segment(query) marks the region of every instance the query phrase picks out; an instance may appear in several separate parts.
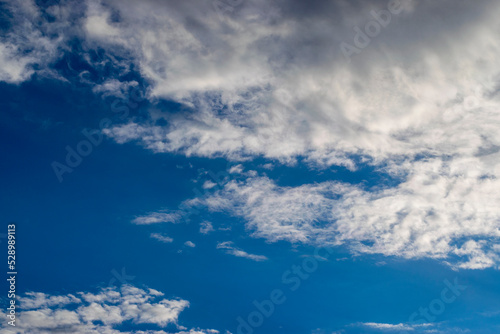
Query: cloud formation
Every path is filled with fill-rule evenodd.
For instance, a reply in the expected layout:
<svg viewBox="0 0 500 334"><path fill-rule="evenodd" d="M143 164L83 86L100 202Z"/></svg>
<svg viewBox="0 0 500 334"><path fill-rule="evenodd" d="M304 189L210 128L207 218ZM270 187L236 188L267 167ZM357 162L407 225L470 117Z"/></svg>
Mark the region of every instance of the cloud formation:
<svg viewBox="0 0 500 334"><path fill-rule="evenodd" d="M203 205L214 212L228 212L245 220L246 226L255 236L264 238L272 242L283 240L327 246L348 245L353 252L403 257L411 259L427 257L438 259L460 268L479 269L498 266L500 249L494 241L499 239L498 216L495 204L499 199L492 179L484 178L472 182L439 160L414 163L415 174L394 188L364 189L358 186L337 182L327 182L303 185L298 187L280 187L267 177L257 177L241 181L230 181L221 189L201 199L196 199L190 204ZM435 177L434 170L441 170L445 176ZM488 193L487 200L482 198L481 193ZM444 186L451 181L454 186Z"/></svg>
<svg viewBox="0 0 500 334"><path fill-rule="evenodd" d="M166 236L163 235L159 233L151 233L150 237L164 243L169 243L173 242L173 238Z"/></svg>
<svg viewBox="0 0 500 334"><path fill-rule="evenodd" d="M187 241L183 244L186 246L192 248L196 247L196 245L191 241Z"/></svg>
<svg viewBox="0 0 500 334"><path fill-rule="evenodd" d="M247 253L247 252L233 246L233 242L231 241L224 241L226 242L221 242L217 244L217 249L221 249L225 250L226 253L237 257L241 257L260 262L261 261L265 261L269 259L266 256Z"/></svg>
<svg viewBox="0 0 500 334"><path fill-rule="evenodd" d="M335 165L355 170L360 164L369 164L400 180L398 186L368 190L345 184L329 182L282 189L269 180L253 177L242 183L230 183L214 196L204 199L210 208L224 208L245 219L256 235L272 240L334 244L349 243L354 251L417 258L424 257L439 258L461 268L479 269L499 266L500 213L498 209L500 181L500 116L498 55L500 44L498 37L500 6L496 1L402 1L403 10L348 63L340 49L341 43L355 41L358 29L374 19L372 11L386 10L388 1L273 1L249 0L221 19L208 0L189 4L176 1L89 0L79 7L72 1L41 9L29 1L14 9L17 2L8 2L13 15L11 33L1 39L0 80L13 84L28 80L33 73L49 73L49 63L58 58L70 38L77 38L83 47L81 57L94 66L102 66L85 55L92 50L104 50L106 61L122 73L128 71L132 63L148 86L148 98L153 103L162 99L178 102L180 111L152 110L146 118L134 119L103 131L118 143L136 141L155 152L180 153L189 156L218 157L239 160L261 157L291 164L301 157L307 163L326 168ZM95 93L119 95L123 88L134 84L110 80L94 86ZM179 221L175 213L162 213L136 218L133 223L144 224Z"/></svg>
<svg viewBox="0 0 500 334"><path fill-rule="evenodd" d="M143 75L151 81L151 95L174 100L185 105L185 113L172 115L167 112L154 116L166 119L166 126L154 125L155 118L148 122L132 122L107 130L107 134L119 142L137 140L156 152L182 152L188 155L225 156L231 159L259 156L289 161L303 155L316 163L356 167L349 155L362 155L374 163L393 157L412 158L422 154L444 156L476 154L487 143L494 145L497 138L492 124L499 122L492 108L496 102L496 62L493 29L498 8L488 1L473 11L482 18L466 23L464 13L457 13L457 21L441 27L442 37L437 37L427 29L415 27L415 21L437 26L439 6L422 3L405 15L394 19L380 38L348 65L338 51L340 41L353 39L354 33L345 21L361 24L372 19L368 9L383 10L387 5L382 1L379 8L362 1L360 6L339 1L321 13L314 12L315 25L310 26L280 7L270 10L274 17L263 16L267 5L250 3L243 7L237 21L229 19L229 26L210 13L202 18L190 12L182 14L195 22L190 25L165 14L164 25L139 24L137 15L127 21L129 9L123 9L124 20L137 27L122 30L119 37L138 50ZM145 16L154 9L156 18L164 12L153 3L141 9ZM134 44L142 34L150 37L139 45ZM158 32L165 30L177 32L159 36ZM473 110L476 115L472 121L468 116ZM456 30L458 22L463 28Z"/></svg>
<svg viewBox="0 0 500 334"><path fill-rule="evenodd" d="M180 313L189 306L189 302L181 299L163 299L163 293L153 289L142 289L129 285L124 285L120 288L105 288L96 293L86 292L81 292L75 295L51 295L31 292L19 297L20 309L17 313L16 333L23 334L33 333L44 334L59 332L63 333L128 334L168 334L164 330L158 329L173 324L179 328L175 333L215 334L219 331L192 329L187 331L178 325L178 318ZM115 328L124 324L131 325L153 325L151 330L122 331ZM7 322L3 321L1 331L9 334ZM7 316L1 311L3 317Z"/></svg>
<svg viewBox="0 0 500 334"><path fill-rule="evenodd" d="M156 212L143 216L136 217L132 222L138 225L145 225L163 223L177 223L181 220L182 216L177 212L171 211L173 212L167 211L169 212Z"/></svg>
<svg viewBox="0 0 500 334"><path fill-rule="evenodd" d="M333 51L339 42L353 38L346 21L359 25L373 17L366 15L372 7L363 1L359 7L338 2L335 8L341 12L334 15L328 7L321 13L312 9L315 24L310 26L288 11L270 11L274 17L257 14L249 3L227 27L209 15L190 26L168 17L177 34L169 37L151 37L158 46L178 45L177 49L167 51L174 57L152 70L152 60L141 58L144 72L152 81L152 95L180 101L189 109L184 114L172 116L165 113L166 126L132 122L109 130L107 134L119 142L138 140L156 152L182 152L186 154L212 157L222 155L230 159L260 156L289 162L299 155L321 166L342 165L355 170L358 165L349 157L356 155L402 181L395 188L367 191L341 184L326 183L282 190L269 180L250 178L245 184L229 184L223 192L206 200L209 206L218 201L226 203L226 208L245 218L258 235L273 240L285 239L294 242L350 243L355 251L416 258L425 257L439 258L463 268L479 269L498 266L499 213L497 209L500 141L497 129L500 124L496 83L497 59L494 52L500 47L492 33L497 25L498 5L486 2L472 10L477 19L465 21L467 16L457 8L457 20L439 27L442 34L437 36L422 24L434 27L441 21L439 4L421 3L412 7L392 22L373 44L349 64ZM148 51L163 54L159 47L148 44ZM225 55L223 65L217 56L222 49ZM230 31L225 34L219 32L222 26ZM200 27L208 28L204 35L199 32ZM310 53L300 46L309 45ZM470 8L464 1L461 9Z"/></svg>
<svg viewBox="0 0 500 334"><path fill-rule="evenodd" d="M412 331L415 329L411 326L410 326L403 324L396 324L376 323L363 323L362 325L370 328L379 329L385 331Z"/></svg>
<svg viewBox="0 0 500 334"><path fill-rule="evenodd" d="M213 225L211 222L207 221L204 221L200 223L200 233L205 234L209 234L210 232L214 231Z"/></svg>
<svg viewBox="0 0 500 334"><path fill-rule="evenodd" d="M63 31L70 25L70 21L62 18L67 18L64 12L58 12L54 10L56 8L47 9L47 14L62 19L55 22L48 22L43 16L41 11L33 1L20 1L15 0L2 3L2 11L4 11L10 16L11 22L11 29L0 37L0 80L9 83L18 84L29 79L38 67L38 73L64 80L56 71L49 69L48 65L62 55L63 42L65 38Z"/></svg>

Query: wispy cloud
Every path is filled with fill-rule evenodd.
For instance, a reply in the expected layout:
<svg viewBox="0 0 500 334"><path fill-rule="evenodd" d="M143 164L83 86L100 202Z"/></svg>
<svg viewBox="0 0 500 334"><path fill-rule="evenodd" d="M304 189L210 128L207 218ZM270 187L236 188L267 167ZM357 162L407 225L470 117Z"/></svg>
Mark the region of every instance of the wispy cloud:
<svg viewBox="0 0 500 334"><path fill-rule="evenodd" d="M47 21L42 18L42 12L33 0L10 0L2 3L2 9L11 19L11 29L0 38L0 80L9 83L17 84L30 79L33 74L37 73L42 76L55 77L65 81L55 70L51 69L49 65L64 54L61 50L65 45L65 37L64 30L70 28L70 21L65 16L66 12L61 11L58 15L53 15L53 21Z"/></svg>
<svg viewBox="0 0 500 334"><path fill-rule="evenodd" d="M224 249L226 253L232 255L245 258L250 259L254 261L264 261L269 259L266 256L260 255L251 254L244 251L233 246L233 242L229 241L225 241L227 242L222 242L217 244L217 249Z"/></svg>
<svg viewBox="0 0 500 334"><path fill-rule="evenodd" d="M141 78L149 83L148 96L152 102L165 98L183 104L182 112L154 114L103 130L105 134L119 143L138 141L151 151L237 160L265 157L281 163L294 163L299 158L318 167L345 166L352 171L367 163L401 182L396 187L367 190L344 184L324 183L293 188L279 187L271 181L252 177L245 183L233 182L211 199L210 207L226 207L234 214L244 217L250 229L267 239L334 244L349 243L354 251L399 256L407 258L426 257L443 259L458 268L477 269L497 267L500 262L500 212L498 208L500 183L500 122L498 88L500 42L498 38L500 4L492 1L474 2L458 0L453 8L442 2L420 2L417 10L412 6L397 16L378 38L347 64L339 46L344 41L353 41L352 22L366 22L371 1L313 3L305 5L299 0L290 0L285 11L278 2L260 2L258 6L243 6L223 23L208 1L192 6L174 3L114 1L107 3L92 1L79 13L77 3L70 1L46 11L52 20L45 20L34 1L8 1L13 30L0 40L0 80L15 84L28 80L33 73L50 73L66 80L47 65L60 58L62 49L70 49L68 41L76 39L82 44L83 59L88 50L102 49L108 65L118 71L134 64ZM150 224L180 221L177 213L160 212L133 219L134 224ZM95 93L117 94L129 84L111 80L94 84ZM444 24L439 14L445 10L453 10L452 18ZM310 15L323 24L310 24ZM212 183L205 183L205 188L214 187Z"/></svg>
<svg viewBox="0 0 500 334"><path fill-rule="evenodd" d="M173 238L166 236L163 235L159 233L151 233L150 237L157 240L162 242L165 243L171 243L173 242Z"/></svg>
<svg viewBox="0 0 500 334"><path fill-rule="evenodd" d="M181 220L182 216L177 212L156 212L143 216L137 217L131 222L138 225L145 225L161 223L177 223Z"/></svg>
<svg viewBox="0 0 500 334"><path fill-rule="evenodd" d="M475 269L495 267L500 263L499 258L500 248L492 241L499 238L497 219L486 219L486 217L500 217L494 205L500 198L493 190L491 181L486 179L471 187L466 179L454 173L452 163L445 164L431 160L413 163L414 174L406 181L393 188L384 188L376 190L366 190L354 185L338 182L325 182L292 187L281 187L267 177L250 178L245 181L230 181L220 190L199 201L213 211L229 212L246 220L248 229L257 237L263 237L270 241L284 240L332 246L346 243L354 253L376 253L407 258L429 257L443 260L453 266ZM429 171L440 168L444 176L430 176ZM454 186L443 189L443 184L448 184L453 178ZM465 198L461 195L465 188L471 196ZM485 199L479 194L489 192L489 198ZM463 211L466 206L470 211Z"/></svg>
<svg viewBox="0 0 500 334"><path fill-rule="evenodd" d="M200 223L200 233L205 234L207 234L213 231L214 231L214 229L212 223L208 221L204 221Z"/></svg>
<svg viewBox="0 0 500 334"><path fill-rule="evenodd" d="M348 185L328 183L292 188L282 188L252 177L244 184L233 183L218 197L212 196L213 205L236 204L234 212L246 218L251 229L268 239L339 244L349 242L355 251L415 258L420 257L441 258L459 268L478 269L497 267L499 262L500 214L498 210L500 179L496 177L500 168L500 119L496 77L500 74L497 55L500 45L494 32L498 30L499 3L487 2L473 5L463 0L454 10L453 22L445 25L436 16L445 4L426 2L401 13L370 46L347 65L341 52L333 52L342 42L353 38L353 30L344 22L366 22L365 11L356 9L368 7L367 0L343 5L333 2L323 6L310 5L308 9L323 25L311 26L293 11L273 10L274 3L262 4L259 13L273 13L274 17L258 15L248 6L242 7L237 20L230 19L231 25L222 24L214 12L199 16L198 28L188 27L182 18L204 8L167 10L155 2L141 3L141 11L134 10L134 4L114 3L122 21L106 20L112 10L103 6L89 10L85 20L109 27L105 35L102 29L87 29L86 39L112 52L117 44L133 56L131 61L140 64L141 75L151 83L150 98L166 98L183 104L189 111L172 114L164 112L165 125L158 125L154 118L119 125L103 131L118 142L138 141L155 152L179 152L188 156L226 157L231 160L264 157L291 164L299 157L319 167L339 165L355 170L361 166L353 156L401 182L394 188L369 191ZM434 29L417 29L416 22L438 29L442 34L435 34ZM255 202L247 192L253 188L258 196ZM137 223L157 222L154 218L137 221ZM298 2L291 1L291 8L302 8ZM478 14L470 21L469 10ZM226 197L231 192L236 198Z"/></svg>
<svg viewBox="0 0 500 334"><path fill-rule="evenodd" d="M170 324L178 325L178 318L180 313L189 306L189 302L182 299L163 299L163 293L153 289L142 289L129 285L123 285L120 289L114 288L104 288L97 292L81 292L76 294L60 295L51 295L31 292L19 296L20 305L17 314L16 333L23 334L34 333L47 334L56 332L73 333L104 333L129 334L141 332L116 329L126 323L130 325L152 326L147 332L153 334L165 334L165 331L156 328L163 328ZM217 334L216 330L191 329L193 330L182 331L178 333ZM0 328L7 330L7 322L3 321ZM6 318L7 314L2 310L0 314Z"/></svg>

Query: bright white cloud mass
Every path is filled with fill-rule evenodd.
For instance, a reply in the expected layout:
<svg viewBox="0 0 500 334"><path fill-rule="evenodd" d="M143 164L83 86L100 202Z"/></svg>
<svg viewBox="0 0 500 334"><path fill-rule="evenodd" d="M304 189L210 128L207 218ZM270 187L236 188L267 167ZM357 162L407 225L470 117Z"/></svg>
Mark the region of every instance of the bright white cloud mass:
<svg viewBox="0 0 500 334"><path fill-rule="evenodd" d="M222 157L235 161L262 157L293 165L299 157L315 167L343 166L356 171L361 161L401 181L396 186L367 189L339 182L325 182L284 188L264 176L249 177L246 181L233 181L199 201L212 210L224 210L243 218L254 235L272 241L280 240L331 245L348 244L354 252L402 256L406 258L438 258L460 268L478 269L498 266L500 262L500 192L500 131L500 102L498 92L500 42L498 38L500 3L492 1L474 2L461 0L451 9L448 2L402 1L403 10L362 51L347 62L339 47L342 42L352 43L355 36L352 26L361 26L373 19L369 11L387 9L387 1L342 1L323 3L301 1L271 2L246 0L238 11L221 19L208 0L193 3L169 1L170 7L153 1L84 1L84 16L74 17L80 24L68 28L63 24L66 18L75 16L71 2L49 8L45 14L54 18L50 23L38 23L39 10L28 0L16 12L16 31L29 37L19 44L14 33L1 39L0 79L12 83L22 82L35 73L48 75L47 63L55 60L70 38L80 38L84 52L99 48L106 51L108 62L127 72L132 63L149 85L148 98L172 100L182 105L181 112L151 110L148 119L132 119L103 131L118 143L136 141L155 152L175 152L189 156ZM162 213L137 218L134 223L147 224L177 220L178 216ZM439 34L435 33L444 5L452 12L446 25L439 26ZM120 92L122 85L104 85L105 89Z"/></svg>
<svg viewBox="0 0 500 334"><path fill-rule="evenodd" d="M0 333L12 333L13 328L17 334L73 333L118 334L124 333L145 334L167 334L171 332L160 329L172 324L179 328L175 332L179 334L218 334L217 330L206 330L192 329L187 331L183 326L178 325L178 318L180 313L189 306L189 302L181 299L163 299L163 293L153 289L142 289L129 285L124 285L120 288L111 287L101 289L98 293L82 292L75 295L52 295L30 292L23 296L18 297L21 311L17 315L17 327L9 327L6 322L2 322L3 329L0 329ZM115 328L125 324L133 324L138 325L145 324L158 328L150 330L121 331ZM5 311L0 311L2 317L6 318Z"/></svg>

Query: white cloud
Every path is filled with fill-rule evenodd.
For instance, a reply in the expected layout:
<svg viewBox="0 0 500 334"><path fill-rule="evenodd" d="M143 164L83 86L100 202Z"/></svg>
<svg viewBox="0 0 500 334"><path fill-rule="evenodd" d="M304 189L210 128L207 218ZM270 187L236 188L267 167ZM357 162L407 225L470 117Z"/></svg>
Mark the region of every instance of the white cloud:
<svg viewBox="0 0 500 334"><path fill-rule="evenodd" d="M490 93L494 93L497 61L493 51L499 48L491 32L496 24L497 5L484 5L481 19L467 21L462 17L457 18L463 26L459 33L454 27L443 26L447 37L437 38L435 33L425 29L415 30L415 22L422 18L430 26L438 24L433 14L436 5L421 5L420 10L390 25L377 40L381 44L385 42L385 49L372 43L350 66L336 51L341 41L353 39L351 26L343 26L342 21L355 22L372 19L364 16L366 4L360 8L346 6L337 8L340 13L326 12L318 17L316 26L304 26L304 22L284 16L271 19L256 13L257 8L265 12L267 4L250 4L241 10L241 16L229 26L220 23L214 12L195 19L198 29L205 28L204 34L154 5L141 7L142 19L130 8L118 7L131 27L122 29L122 36L128 36L139 57L143 76L152 81L152 95L176 100L194 109L182 116L163 114L169 125L162 127L144 123L132 123L107 130L107 134L120 142L139 139L149 148L158 152L183 152L188 155L214 156L223 155L232 158L261 155L288 161L297 156L304 156L317 163L346 165L355 168L348 154L361 154L376 162L394 156L412 157L418 154L433 154L446 155L476 151L481 146L480 135L490 140L497 139L492 127L487 131L485 121L498 122L496 114L488 106L489 102L498 103ZM479 102L479 116L471 123L468 110L453 109L467 102L467 98ZM312 48L318 54L319 60L299 48L307 40L316 41ZM143 24L149 14L153 18L164 17L164 25ZM467 52L463 53L463 37L460 33L467 36ZM165 30L176 32L170 35L157 33ZM227 114L218 112L222 106L228 108ZM289 53L295 53L293 60L286 60ZM396 32L406 39L394 38Z"/></svg>
<svg viewBox="0 0 500 334"><path fill-rule="evenodd" d="M207 234L213 231L214 231L214 229L212 223L208 221L204 221L200 223L200 233L205 234Z"/></svg>
<svg viewBox="0 0 500 334"><path fill-rule="evenodd" d="M173 238L166 236L163 235L159 233L151 233L150 237L157 240L162 242L165 243L169 243L173 242Z"/></svg>
<svg viewBox="0 0 500 334"><path fill-rule="evenodd" d="M231 174L236 174L234 173L238 174L242 173L244 168L243 167L241 164L237 164L239 165L232 166L229 170L228 172Z"/></svg>
<svg viewBox="0 0 500 334"><path fill-rule="evenodd" d="M443 334L468 333L472 330L462 327L459 328L454 326L449 322L443 322L427 323L415 324L401 323L397 324L370 322L361 322L348 325L343 329L342 329L334 333L342 333L346 332L351 333L353 328L364 333L368 329L370 333L374 332L389 333L438 333Z"/></svg>
<svg viewBox="0 0 500 334"><path fill-rule="evenodd" d="M18 301L22 304L24 309L29 310L27 309L43 308L55 306L62 306L81 302L81 300L73 295L69 294L65 296L51 296L44 293L36 292L28 292L22 297L18 297Z"/></svg>
<svg viewBox="0 0 500 334"><path fill-rule="evenodd" d="M118 43L124 43L120 38L120 29L111 24L110 20L111 12L101 5L101 3L97 1L87 1L87 11L85 19L84 28L86 35L91 38L100 39L108 41L114 41Z"/></svg>
<svg viewBox="0 0 500 334"><path fill-rule="evenodd" d="M122 98L126 98L128 91L131 87L137 87L138 85L137 81L124 82L114 79L108 79L100 84L94 85L92 89L94 93L102 93L104 97L108 96L112 96Z"/></svg>
<svg viewBox="0 0 500 334"><path fill-rule="evenodd" d="M433 323L411 324L402 323L398 324L382 323L370 322L360 323L352 324L349 326L360 327L365 327L383 332L387 332L391 333L395 332L400 333L414 332L419 333L452 333L458 329L454 328L446 328L441 329L443 323Z"/></svg>
<svg viewBox="0 0 500 334"><path fill-rule="evenodd" d="M138 225L145 225L161 223L177 223L182 219L181 215L177 212L156 212L143 216L137 217L131 222Z"/></svg>
<svg viewBox="0 0 500 334"><path fill-rule="evenodd" d="M7 0L2 2L2 10L5 11L6 24L8 28L0 38L0 80L12 84L18 84L31 79L34 74L38 76L65 81L71 80L66 73L61 72L54 68L54 64L63 58L64 54L70 52L95 69L112 68L113 72L123 74L129 71L131 60L126 57L115 57L114 52L107 52L98 60L93 59L90 55L98 47L89 36L89 32L92 36L100 33L109 38L115 33L119 31L111 25L106 25L110 12L106 10L96 1L67 1L52 5L45 3L40 6L33 0ZM89 71L73 68L71 61L66 60L67 70L73 75L78 76L82 82L92 85L94 93L123 97L123 90L129 87L138 85L136 81L122 82L112 78L96 84L88 79ZM78 52L74 52L72 43L76 40L81 41L81 47Z"/></svg>
<svg viewBox="0 0 500 334"><path fill-rule="evenodd" d="M234 256L246 258L255 261L265 261L269 259L266 256L260 255L251 254L244 251L233 246L233 242L229 241L225 241L227 242L222 242L217 244L217 249L224 249L227 254L234 255Z"/></svg>
<svg viewBox="0 0 500 334"><path fill-rule="evenodd" d="M216 186L217 184L209 180L208 180L206 181L205 181L202 187L204 188L202 189L210 189Z"/></svg>
<svg viewBox="0 0 500 334"><path fill-rule="evenodd" d="M178 318L180 313L189 306L189 302L181 299L164 299L162 293L153 289L141 289L129 285L125 285L120 288L106 288L94 294L90 292L80 293L81 298L76 298L73 294L59 296L31 292L19 297L19 307L17 311L16 333L23 334L35 333L46 334L58 332L70 333L119 334L136 334L140 333L149 334L167 334L162 330L157 330L156 326L164 327L170 324L176 325L180 330L175 333L204 334L215 334L219 332L215 330L190 329L186 331L184 327L178 325ZM125 323L129 323L145 325L154 325L151 330L143 331L121 331L115 328ZM5 320L1 325L0 332L7 331L8 326ZM2 317L6 317L5 311L0 311Z"/></svg>
<svg viewBox="0 0 500 334"><path fill-rule="evenodd" d="M193 248L197 246L191 241L186 241L184 244L185 246Z"/></svg>
<svg viewBox="0 0 500 334"><path fill-rule="evenodd" d="M196 329L192 329L188 331L184 331L177 333L180 334L218 334L219 332L219 331L211 329L206 330Z"/></svg>
<svg viewBox="0 0 500 334"><path fill-rule="evenodd" d="M120 291L116 291L116 289L112 288L105 288L100 291L100 292L96 294L92 293L84 293L82 292L80 293L81 297L85 302L90 303L118 303L121 297L121 295Z"/></svg>
<svg viewBox="0 0 500 334"><path fill-rule="evenodd" d="M53 12L53 7L48 8L46 13L54 19L52 22L45 21L42 17L42 13L33 0L12 0L3 3L2 10L6 10L5 15L10 17L11 29L0 37L0 80L8 83L17 84L27 80L36 72L43 75L64 79L48 66L62 55L63 43L65 39L64 29L68 28L69 22L65 21L67 13L63 10L57 13Z"/></svg>
<svg viewBox="0 0 500 334"><path fill-rule="evenodd" d="M400 330L409 331L413 331L414 329L413 327L403 324L396 324L376 323L363 323L364 326L376 329L379 329L393 331L402 331Z"/></svg>
<svg viewBox="0 0 500 334"><path fill-rule="evenodd" d="M496 181L488 178L480 179L466 177L462 170L455 172L453 162L444 165L439 159L426 161L414 162L412 167L415 171L404 181L394 188L382 188L366 190L354 185L336 182L326 182L295 187L280 187L267 177L256 177L241 181L230 181L222 189L192 203L205 205L210 211L229 212L246 220L247 227L255 237L263 237L272 242L280 240L325 245L336 245L347 244L354 253L373 253L410 258L428 257L440 259L458 267L476 269L498 266L500 249L494 245L500 238L498 223L500 215L495 205L500 199L496 191L497 187ZM436 177L433 170L441 170L442 176ZM482 193L488 193L488 197L483 199Z"/></svg>
<svg viewBox="0 0 500 334"><path fill-rule="evenodd" d="M402 182L393 188L364 189L344 184L330 182L293 188L280 188L269 180L252 177L245 183L232 182L221 192L204 200L211 209L230 208L234 214L244 217L254 234L268 239L335 244L348 243L355 252L377 253L413 258L428 257L441 259L462 268L478 269L498 266L498 251L494 246L500 235L499 189L500 155L500 120L497 76L499 43L494 32L499 26L500 5L492 1L475 5L462 1L448 9L455 12L454 19L444 25L439 14L442 4L426 2L414 7L394 19L375 40L348 64L338 48L342 41L351 42L354 36L352 26L372 19L368 12L375 6L362 1L355 4L335 4L308 8L316 14L313 21L303 20L292 11L275 11L271 3L247 3L234 18L223 24L211 13L196 17L196 24L190 26L153 4L141 8L142 17L117 5L131 26L147 17L164 18L164 24L121 27L123 35L131 39L141 63L141 74L151 82L151 96L167 98L183 103L189 111L174 114L162 113L168 125L158 126L151 122L129 123L105 131L120 143L137 139L154 152L181 152L185 154L211 157L222 156L235 160L260 156L290 162L301 156L308 162L322 166L341 165L354 170L358 167L353 155ZM176 32L172 35L156 33L165 29ZM146 41L136 36L149 36Z"/></svg>

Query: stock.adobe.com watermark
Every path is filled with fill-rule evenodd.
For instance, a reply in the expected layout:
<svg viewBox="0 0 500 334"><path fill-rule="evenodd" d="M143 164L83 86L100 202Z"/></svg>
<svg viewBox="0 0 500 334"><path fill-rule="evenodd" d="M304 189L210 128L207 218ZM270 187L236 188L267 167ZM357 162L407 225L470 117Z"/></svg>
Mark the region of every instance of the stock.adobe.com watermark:
<svg viewBox="0 0 500 334"><path fill-rule="evenodd" d="M237 317L238 326L236 332L238 334L252 334L256 328L261 327L264 323L265 319L271 317L274 313L277 306L283 304L286 300L286 294L283 289L275 288L269 294L269 299L265 299L261 301L254 300L252 304L256 308L245 317ZM300 288L302 282L306 280L318 269L320 261L326 261L333 253L333 249L319 247L315 249L313 256L305 257L300 265L292 265L290 269L283 272L281 279L281 283L287 286L288 290L293 292Z"/></svg>
<svg viewBox="0 0 500 334"><path fill-rule="evenodd" d="M52 161L51 166L59 182L63 182L63 175L67 173L71 173L83 162L83 158L88 157L93 151L97 147L103 142L103 137L104 135L102 130L111 126L112 120L108 118L102 118L99 123L99 129L90 130L86 129L82 130L81 132L85 139L80 140L76 145L72 146L68 145L65 147L66 151L66 155L65 159L62 163L58 161ZM143 90L139 87L135 85L130 91L128 99L115 99L111 105L111 111L116 114L122 120L128 117L131 109L134 109L138 107L140 102L144 100Z"/></svg>
<svg viewBox="0 0 500 334"><path fill-rule="evenodd" d="M128 275L127 275L125 266L121 269L121 273L114 269L111 270L111 274L114 276L109 280L108 287L112 287L116 285L125 285L134 280L136 276Z"/></svg>
<svg viewBox="0 0 500 334"><path fill-rule="evenodd" d="M422 324L436 321L437 317L445 312L446 306L456 301L457 299L468 286L458 284L458 278L455 278L452 284L447 278L443 282L446 287L442 289L439 298L434 299L425 307L420 307L418 310L411 314L408 320L409 324L414 325Z"/></svg>
<svg viewBox="0 0 500 334"><path fill-rule="evenodd" d="M351 58L354 54L360 54L362 50L369 46L372 40L380 34L383 28L387 28L391 22L393 15L400 15L412 0L390 0L387 6L387 10L384 9L379 11L373 10L370 13L373 19L365 24L364 29L362 29L358 26L353 27L355 34L352 45L346 42L342 42L340 45L341 52L350 64Z"/></svg>

